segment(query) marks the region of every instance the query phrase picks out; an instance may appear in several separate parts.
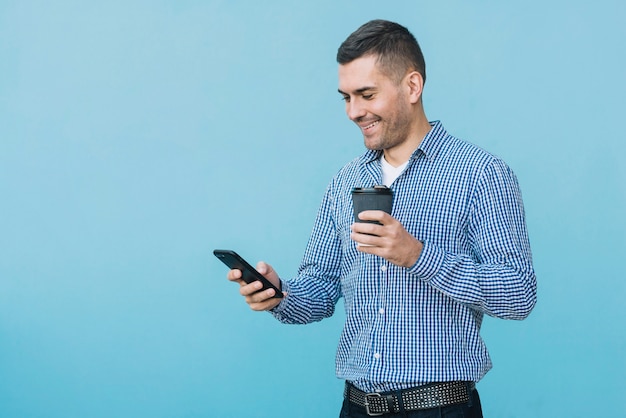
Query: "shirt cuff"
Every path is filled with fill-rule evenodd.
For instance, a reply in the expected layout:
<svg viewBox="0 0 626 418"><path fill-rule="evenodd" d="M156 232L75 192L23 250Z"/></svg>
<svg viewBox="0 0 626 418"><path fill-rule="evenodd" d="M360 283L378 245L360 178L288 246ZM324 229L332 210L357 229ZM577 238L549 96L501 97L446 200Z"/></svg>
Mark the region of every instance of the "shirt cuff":
<svg viewBox="0 0 626 418"><path fill-rule="evenodd" d="M425 281L429 281L437 275L443 265L445 257L445 252L433 245L427 242L423 242L423 249L415 265L408 270L409 273L416 276L420 279Z"/></svg>

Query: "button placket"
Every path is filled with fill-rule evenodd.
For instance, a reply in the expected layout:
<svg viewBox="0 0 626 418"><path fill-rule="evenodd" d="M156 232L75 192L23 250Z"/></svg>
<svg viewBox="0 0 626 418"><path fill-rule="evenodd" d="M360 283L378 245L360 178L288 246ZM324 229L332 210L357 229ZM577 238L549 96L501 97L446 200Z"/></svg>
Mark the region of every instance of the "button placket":
<svg viewBox="0 0 626 418"><path fill-rule="evenodd" d="M385 306L386 308L386 301L385 292L387 291L388 285L387 275L388 269L387 262L383 261L380 266L380 271L382 272L381 279L381 285L380 306L378 311L380 315L384 315L386 311Z"/></svg>
<svg viewBox="0 0 626 418"><path fill-rule="evenodd" d="M378 332L384 332L385 327L386 301L386 295L388 291L388 279L389 267L386 261L384 259L378 267L379 271L378 301L379 299L378 310L378 317L376 321ZM380 368L382 364L384 344L380 341L376 341L373 346L373 360L376 365L373 367Z"/></svg>

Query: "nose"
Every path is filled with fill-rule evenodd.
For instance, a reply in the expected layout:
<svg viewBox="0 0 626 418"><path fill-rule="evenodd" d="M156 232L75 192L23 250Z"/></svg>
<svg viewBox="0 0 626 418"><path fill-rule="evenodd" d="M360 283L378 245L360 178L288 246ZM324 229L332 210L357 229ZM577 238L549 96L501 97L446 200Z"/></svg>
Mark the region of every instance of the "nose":
<svg viewBox="0 0 626 418"><path fill-rule="evenodd" d="M355 121L361 117L365 116L366 112L363 106L359 104L359 102L357 99L346 102L346 113L350 120Z"/></svg>

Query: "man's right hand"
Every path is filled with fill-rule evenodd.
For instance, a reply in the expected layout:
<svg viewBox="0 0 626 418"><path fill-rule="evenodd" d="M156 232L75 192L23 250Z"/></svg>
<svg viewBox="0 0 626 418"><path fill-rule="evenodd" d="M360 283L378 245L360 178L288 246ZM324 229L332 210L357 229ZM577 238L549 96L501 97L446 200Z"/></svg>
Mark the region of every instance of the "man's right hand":
<svg viewBox="0 0 626 418"><path fill-rule="evenodd" d="M261 281L256 281L249 284L242 280L242 272L237 269L233 269L228 272L227 276L228 280L238 283L240 286L240 294L245 297L245 300L253 311L265 311L275 308L283 298L274 298L275 290L269 289L261 291L262 285ZM269 264L263 262L259 262L256 267L259 272L278 288L281 288L280 280L277 274Z"/></svg>

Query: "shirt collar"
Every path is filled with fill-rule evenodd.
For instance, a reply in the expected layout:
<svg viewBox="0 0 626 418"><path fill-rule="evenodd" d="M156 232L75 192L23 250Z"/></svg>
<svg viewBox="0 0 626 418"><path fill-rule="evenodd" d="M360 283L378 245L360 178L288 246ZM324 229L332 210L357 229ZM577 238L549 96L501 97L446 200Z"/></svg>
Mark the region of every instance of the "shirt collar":
<svg viewBox="0 0 626 418"><path fill-rule="evenodd" d="M440 121L433 121L429 122L431 126L431 130L426 135L411 157L413 159L417 158L419 153L423 153L427 159L431 160L436 157L437 154L443 144L443 140L449 135Z"/></svg>
<svg viewBox="0 0 626 418"><path fill-rule="evenodd" d="M431 129L426 135L418 147L411 156L411 159L416 159L420 153L424 154L429 159L433 159L441 148L444 138L449 135L439 120L429 122ZM367 150L361 157L362 163L367 164L379 159L383 152L379 150Z"/></svg>

